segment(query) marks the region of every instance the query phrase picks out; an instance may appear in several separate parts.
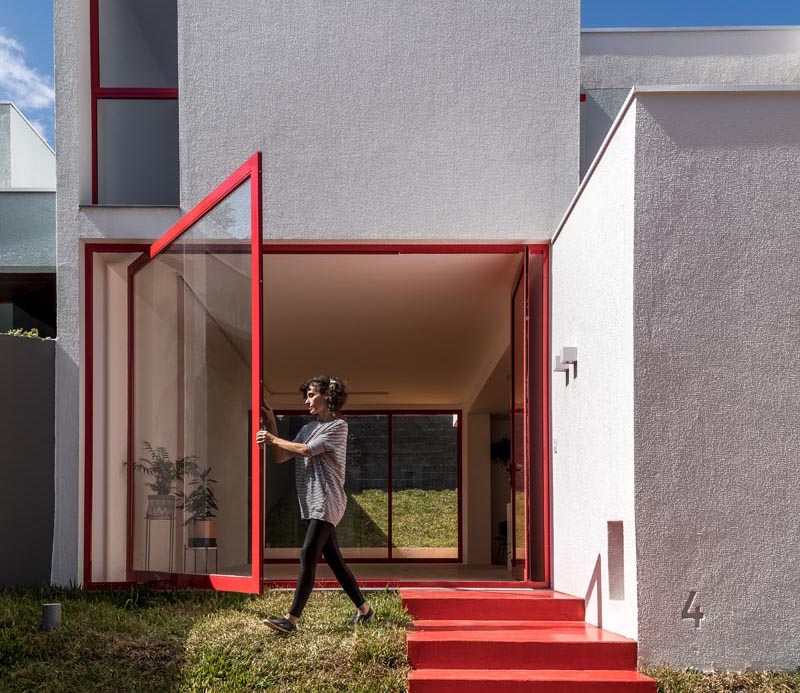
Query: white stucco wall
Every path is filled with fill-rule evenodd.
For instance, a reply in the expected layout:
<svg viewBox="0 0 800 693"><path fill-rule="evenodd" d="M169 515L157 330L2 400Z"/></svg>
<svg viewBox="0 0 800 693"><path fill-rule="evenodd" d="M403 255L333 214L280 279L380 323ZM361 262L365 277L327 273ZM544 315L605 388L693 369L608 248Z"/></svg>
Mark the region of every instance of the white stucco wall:
<svg viewBox="0 0 800 693"><path fill-rule="evenodd" d="M318 0L223 3L179 1L179 52L181 203L188 209L256 149L264 151L265 232L272 238L549 238L577 184L578 164L579 3L575 0L488 2L360 0L334 4Z"/></svg>
<svg viewBox="0 0 800 693"><path fill-rule="evenodd" d="M315 0L292 2L195 3L179 1L179 55L181 203L188 210L258 148L264 152L265 227L267 238L523 238L534 241L550 235L578 181L579 6L577 0L546 0L544 4L463 2L397 4L388 0L331 4ZM79 581L81 475L81 241L92 239L157 238L180 214L173 208L85 208L91 193L89 0L56 0L54 7L58 163L57 209L58 339L56 354L56 505L53 582Z"/></svg>
<svg viewBox="0 0 800 693"><path fill-rule="evenodd" d="M82 417L82 323L83 277L82 239L131 239L156 238L180 216L176 208L88 208L78 206L87 200L91 185L89 174L91 158L89 44L89 1L56 0L54 7L56 82L56 105L59 115L56 122L57 172L56 216L56 262L58 282L58 337L55 356L56 384L56 418L55 509L52 580L56 584L67 584L82 579L79 557L82 553L82 443L80 436Z"/></svg>
<svg viewBox="0 0 800 693"><path fill-rule="evenodd" d="M554 242L552 253L552 354L559 354L562 346L578 347L578 373L566 386L564 373L552 373L552 421L553 567L554 589L587 599L587 620L632 638L637 636L633 453L633 202L635 121L629 110ZM624 569L616 559L608 560L608 522L622 521L624 530ZM609 574L617 576L622 569L624 598L609 588Z"/></svg>
<svg viewBox="0 0 800 693"><path fill-rule="evenodd" d="M585 30L581 31L581 85L587 89L630 88L635 85L679 85L690 84L743 85L777 85L800 84L800 27L763 28L715 28L657 29Z"/></svg>
<svg viewBox="0 0 800 693"><path fill-rule="evenodd" d="M795 185L800 173L800 93L728 93L640 94L637 112L635 284L635 459L640 653L644 660L729 668L797 667L800 663L800 555L798 545L800 433L797 424L800 407L800 354L797 343L800 308L800 236L797 229L800 207ZM699 629L679 616L691 589L705 614Z"/></svg>
<svg viewBox="0 0 800 693"><path fill-rule="evenodd" d="M18 189L55 190L56 180L56 168L55 153L14 104L9 102L0 102L0 189Z"/></svg>
<svg viewBox="0 0 800 693"><path fill-rule="evenodd" d="M751 27L745 28L623 29L590 29L581 31L581 87L586 99L581 106L581 176L585 173L631 88L646 85L785 85L800 84L800 27Z"/></svg>

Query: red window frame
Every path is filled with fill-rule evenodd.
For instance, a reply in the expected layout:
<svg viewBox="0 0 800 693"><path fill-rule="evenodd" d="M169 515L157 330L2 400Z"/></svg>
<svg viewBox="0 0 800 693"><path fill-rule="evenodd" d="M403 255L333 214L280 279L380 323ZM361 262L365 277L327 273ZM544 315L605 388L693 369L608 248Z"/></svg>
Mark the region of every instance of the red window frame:
<svg viewBox="0 0 800 693"><path fill-rule="evenodd" d="M531 308L540 310L542 318L541 357L537 362L526 363L526 390L533 376L540 378L542 418L538 421L529 421L528 431L534 426L539 433L539 451L542 468L536 475L531 486L526 479L526 504L529 509L532 496L541 500L542 525L535 541L531 541L530 512L526 511L529 554L534 545L543 565L542 577L532 579L529 572L530 560L526 560L526 570L519 587L548 588L552 586L552 522L550 434L551 421L550 414L550 244L406 244L270 243L262 245L261 254L495 254L523 253L527 263L532 255L540 256L542 264L541 296L535 307L527 304L526 313L530 313ZM93 291L92 260L94 253L126 253L153 250L146 244L89 243L85 245L84 255L86 276L84 298L85 331L84 428L84 511L83 584L88 588L104 588L126 586L131 582L116 583L91 581L92 511L92 475L93 453L92 441L93 393ZM439 580L428 583L413 581L414 586L450 586L463 583L470 586L507 587L508 583ZM262 579L262 586L279 587L293 587L294 581ZM386 586L386 581L365 580L364 586ZM197 579L195 586L213 586ZM260 517L254 525L260 528ZM258 542L263 544L259 530ZM528 474L529 462L524 468Z"/></svg>
<svg viewBox="0 0 800 693"><path fill-rule="evenodd" d="M92 179L92 204L98 204L98 140L97 109L98 101L102 99L131 100L178 100L178 88L162 88L102 87L100 81L99 30L99 0L90 0L90 46L91 78L91 129L92 149L91 153Z"/></svg>

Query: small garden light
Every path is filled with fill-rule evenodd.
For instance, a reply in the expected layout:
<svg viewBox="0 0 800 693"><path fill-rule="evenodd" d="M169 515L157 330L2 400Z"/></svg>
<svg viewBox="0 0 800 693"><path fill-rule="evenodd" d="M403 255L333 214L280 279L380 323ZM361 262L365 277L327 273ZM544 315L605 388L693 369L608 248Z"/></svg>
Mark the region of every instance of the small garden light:
<svg viewBox="0 0 800 693"><path fill-rule="evenodd" d="M42 629L44 632L48 632L59 629L61 626L61 603L49 603L42 605Z"/></svg>

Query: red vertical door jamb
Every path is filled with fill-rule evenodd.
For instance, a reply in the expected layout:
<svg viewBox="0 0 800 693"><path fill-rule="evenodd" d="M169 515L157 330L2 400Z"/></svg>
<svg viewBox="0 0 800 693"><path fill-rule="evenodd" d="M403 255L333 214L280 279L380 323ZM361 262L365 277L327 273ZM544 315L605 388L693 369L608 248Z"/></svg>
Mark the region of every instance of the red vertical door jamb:
<svg viewBox="0 0 800 693"><path fill-rule="evenodd" d="M252 353L251 422L250 429L252 496L253 500L250 519L252 540L251 547L251 559L254 565L254 593L261 594L263 589L263 542L262 538L263 524L261 520L263 501L261 451L255 439L255 433L260 427L261 401L263 387L263 258L262 193L262 161L261 152L257 152L251 159L250 185L251 189L251 261L252 293L251 297L252 319Z"/></svg>
<svg viewBox="0 0 800 693"><path fill-rule="evenodd" d="M548 245L542 249L542 298L540 308L542 312L542 357L540 366L542 382L542 420L541 424L542 438L543 490L541 494L543 505L544 526L543 530L544 572L544 580L547 587L552 586L551 557L552 528L551 503L550 410L550 292L550 249Z"/></svg>
<svg viewBox="0 0 800 693"><path fill-rule="evenodd" d="M388 495L387 502L388 502L387 539L388 544L387 551L387 560L392 561L393 541L393 495L394 491L393 484L393 420L391 412L386 415L387 421L387 461L388 465L387 476Z"/></svg>
<svg viewBox="0 0 800 693"><path fill-rule="evenodd" d="M526 249L524 256L524 270L521 288L523 292L523 311L524 315L523 330L523 413L522 419L523 433L523 471L522 475L525 536L523 580L527 582L530 578L531 535L530 516L530 465L531 461L530 446L530 389L529 385L530 363L530 334L531 324L530 315L529 284L530 280L529 263L530 252Z"/></svg>

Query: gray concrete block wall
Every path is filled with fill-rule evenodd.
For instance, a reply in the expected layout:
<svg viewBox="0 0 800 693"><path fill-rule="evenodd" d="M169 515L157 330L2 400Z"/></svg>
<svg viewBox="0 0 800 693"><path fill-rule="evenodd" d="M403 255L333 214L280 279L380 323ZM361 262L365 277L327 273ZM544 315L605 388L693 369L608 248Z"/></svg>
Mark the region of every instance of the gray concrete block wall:
<svg viewBox="0 0 800 693"><path fill-rule="evenodd" d="M55 230L55 191L20 192L16 191L0 191L0 272L17 271L38 272L55 270L56 241Z"/></svg>
<svg viewBox="0 0 800 693"><path fill-rule="evenodd" d="M5 527L0 568L0 586L47 584L50 578L53 532L54 496L53 474L54 464L54 342L0 334L0 382L4 383L0 400L0 526Z"/></svg>

